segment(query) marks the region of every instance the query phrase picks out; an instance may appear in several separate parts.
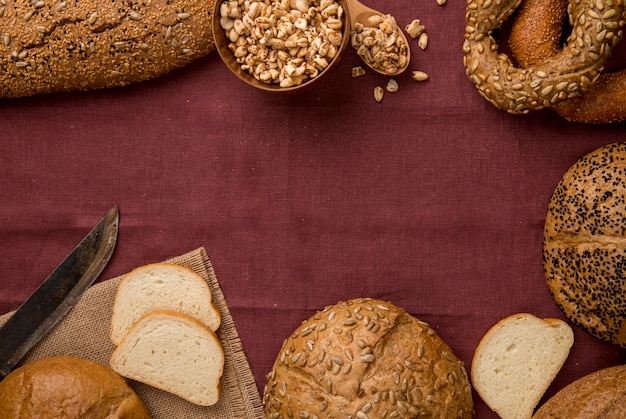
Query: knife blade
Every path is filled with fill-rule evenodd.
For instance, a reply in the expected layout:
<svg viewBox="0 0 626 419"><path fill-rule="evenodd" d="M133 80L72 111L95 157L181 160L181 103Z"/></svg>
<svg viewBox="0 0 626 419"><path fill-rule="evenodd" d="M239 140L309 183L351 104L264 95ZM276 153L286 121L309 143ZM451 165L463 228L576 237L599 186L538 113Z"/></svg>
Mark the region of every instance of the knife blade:
<svg viewBox="0 0 626 419"><path fill-rule="evenodd" d="M117 240L119 213L117 206L114 206L33 293L15 312L0 329L0 381L4 378L33 346L68 312L100 274L110 259Z"/></svg>

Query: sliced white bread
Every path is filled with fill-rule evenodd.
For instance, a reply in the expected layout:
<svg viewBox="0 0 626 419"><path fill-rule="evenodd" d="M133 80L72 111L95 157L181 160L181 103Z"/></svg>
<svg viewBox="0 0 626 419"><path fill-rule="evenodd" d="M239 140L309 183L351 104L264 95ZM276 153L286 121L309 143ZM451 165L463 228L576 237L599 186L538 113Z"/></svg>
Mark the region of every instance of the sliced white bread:
<svg viewBox="0 0 626 419"><path fill-rule="evenodd" d="M530 419L541 398L560 370L568 356L574 341L573 331L567 323L558 319L541 319L529 313L520 313L501 320L492 327L479 342L472 361L471 374L473 386L485 403L503 419Z"/></svg>
<svg viewBox="0 0 626 419"><path fill-rule="evenodd" d="M179 265L168 263L154 263L137 268L124 276L118 285L112 313L110 336L112 342L117 346L135 322L144 315L155 310L171 310L180 312L196 318L215 332L220 325L221 319L219 311L213 303L211 291L206 281L191 269Z"/></svg>
<svg viewBox="0 0 626 419"><path fill-rule="evenodd" d="M202 406L210 406L218 401L221 391L221 378L224 368L224 353L219 339L213 331L194 318L174 311L161 310L148 313L133 326L113 353L110 359L110 367L120 375L152 386L176 395L192 403Z"/></svg>

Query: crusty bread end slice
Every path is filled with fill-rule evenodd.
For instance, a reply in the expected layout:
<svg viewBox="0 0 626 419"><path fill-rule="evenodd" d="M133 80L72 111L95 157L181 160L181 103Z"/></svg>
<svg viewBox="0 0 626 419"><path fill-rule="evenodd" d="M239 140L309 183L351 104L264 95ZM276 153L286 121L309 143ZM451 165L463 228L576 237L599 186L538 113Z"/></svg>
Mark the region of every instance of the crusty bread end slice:
<svg viewBox="0 0 626 419"><path fill-rule="evenodd" d="M573 331L567 323L558 319L541 319L527 313L520 313L508 317L495 324L485 335L478 344L473 358L471 370L472 384L485 403L503 419L528 419L532 417L535 408L566 360L574 340Z"/></svg>
<svg viewBox="0 0 626 419"><path fill-rule="evenodd" d="M196 318L215 332L221 323L221 315L213 303L211 291L205 280L194 271L186 267L170 263L154 263L137 268L125 275L120 281L118 285L112 313L110 335L111 340L116 346L120 343L125 335L135 322L144 315L151 311L158 310L171 310L180 312Z"/></svg>
<svg viewBox="0 0 626 419"><path fill-rule="evenodd" d="M110 358L110 367L120 375L152 386L176 395L192 403L203 406L214 405L219 399L221 391L221 378L224 368L224 351L216 334L202 323L192 317L174 311L160 310L149 313L140 319L129 331Z"/></svg>

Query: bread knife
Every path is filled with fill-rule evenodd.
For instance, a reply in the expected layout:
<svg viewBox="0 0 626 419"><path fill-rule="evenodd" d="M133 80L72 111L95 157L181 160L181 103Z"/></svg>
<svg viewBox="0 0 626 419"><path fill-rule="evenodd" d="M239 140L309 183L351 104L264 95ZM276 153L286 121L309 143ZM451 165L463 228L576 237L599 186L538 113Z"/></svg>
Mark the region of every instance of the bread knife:
<svg viewBox="0 0 626 419"><path fill-rule="evenodd" d="M34 292L15 312L0 329L0 381L6 376L32 347L56 325L61 318L69 311L100 274L110 259L117 240L119 217L118 207L114 206Z"/></svg>

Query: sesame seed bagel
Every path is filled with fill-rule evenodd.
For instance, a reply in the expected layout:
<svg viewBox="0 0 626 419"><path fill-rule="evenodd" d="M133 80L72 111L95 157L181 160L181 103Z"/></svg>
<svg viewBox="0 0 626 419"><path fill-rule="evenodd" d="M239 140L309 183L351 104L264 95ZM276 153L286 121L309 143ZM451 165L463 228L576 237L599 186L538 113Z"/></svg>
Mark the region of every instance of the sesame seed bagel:
<svg viewBox="0 0 626 419"><path fill-rule="evenodd" d="M493 34L518 8L522 0L468 0L465 37L463 46L466 74L477 87L479 94L495 106L510 113L521 114L540 109L551 107L564 100L578 95L587 90L599 74L614 45L621 39L624 22L624 0L570 0L568 11L572 25L572 34L565 45L558 54L543 62L523 68L515 66L507 55L498 52L498 44Z"/></svg>
<svg viewBox="0 0 626 419"><path fill-rule="evenodd" d="M603 369L587 375L573 382L561 390L539 408L532 419L565 418L608 419L617 419L626 417L626 365L622 365Z"/></svg>
<svg viewBox="0 0 626 419"><path fill-rule="evenodd" d="M626 120L626 69L615 72L607 73L602 73L592 85L584 94L559 103L555 108L556 112L562 117L571 122L576 122L598 124L604 124L620 122Z"/></svg>
<svg viewBox="0 0 626 419"><path fill-rule="evenodd" d="M207 54L214 49L211 31L211 13L215 0L171 0L137 1L115 0L106 1L92 0L66 0L36 1L3 0L0 7L0 98L15 98L47 93L95 89L122 86L160 76L185 65Z"/></svg>
<svg viewBox="0 0 626 419"><path fill-rule="evenodd" d="M436 418L473 418L473 401L468 377L462 363L453 353L449 346L427 325L390 303L379 300L359 298L326 307L301 324L290 337L285 340L268 378L263 397L266 415L269 419L288 418L399 418L431 417Z"/></svg>
<svg viewBox="0 0 626 419"><path fill-rule="evenodd" d="M568 0L524 0L513 21L509 43L512 54L519 64L524 67L543 62L554 56L559 52L562 33L568 4ZM602 72L584 94L572 98L561 102L554 106L554 110L565 119L573 122L592 123L611 123L626 120L626 69L615 72Z"/></svg>
<svg viewBox="0 0 626 419"><path fill-rule="evenodd" d="M544 227L543 264L548 287L556 303L573 322L593 336L626 348L626 143L614 143L598 149L583 157L566 172L556 187L549 204Z"/></svg>
<svg viewBox="0 0 626 419"><path fill-rule="evenodd" d="M561 35L567 12L569 0L523 0L514 17L509 38L509 45L513 56L519 65L523 67L542 62L554 56L561 47Z"/></svg>

